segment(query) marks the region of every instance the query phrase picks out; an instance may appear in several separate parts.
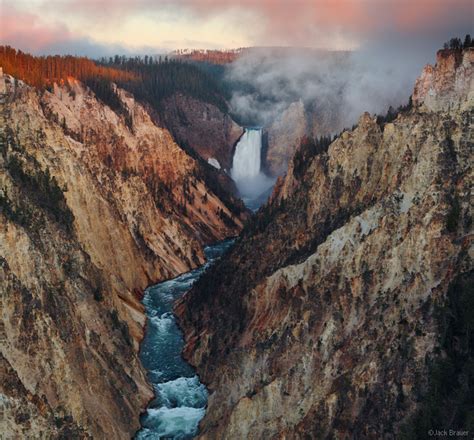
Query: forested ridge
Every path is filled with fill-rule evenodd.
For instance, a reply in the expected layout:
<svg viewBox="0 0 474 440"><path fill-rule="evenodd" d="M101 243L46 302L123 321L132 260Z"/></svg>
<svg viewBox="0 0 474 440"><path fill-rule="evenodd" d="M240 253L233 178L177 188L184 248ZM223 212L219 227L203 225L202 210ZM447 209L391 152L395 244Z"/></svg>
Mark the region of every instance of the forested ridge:
<svg viewBox="0 0 474 440"><path fill-rule="evenodd" d="M112 81L131 81L137 79L129 72L100 65L85 57L77 57L68 55L64 56L34 56L15 49L9 46L0 46L0 67L2 67L4 72L33 86L40 88L45 88L58 81L65 80L69 77L73 77L83 81L92 77L100 77Z"/></svg>
<svg viewBox="0 0 474 440"><path fill-rule="evenodd" d="M114 82L120 87L134 94L137 99L151 105L155 110L160 111L164 100L176 93L182 93L215 105L223 111L227 111L227 105L224 92L218 81L195 65L184 61L153 56L135 57L116 56L95 61L85 57L65 56L34 56L8 46L0 46L0 65L6 73L31 85L43 89L50 88L54 82L65 80L69 77L73 77L85 83L108 105L114 108L116 103L109 83Z"/></svg>
<svg viewBox="0 0 474 440"><path fill-rule="evenodd" d="M182 60L148 56L142 57L135 57L115 56L108 59L102 58L99 65L112 69L124 71L136 77L138 81L118 81L119 85L134 94L137 99L146 101L154 107L159 110L164 99L169 97L176 93L182 93L215 105L223 111L227 112L227 104L225 98L225 92L217 80L194 64Z"/></svg>

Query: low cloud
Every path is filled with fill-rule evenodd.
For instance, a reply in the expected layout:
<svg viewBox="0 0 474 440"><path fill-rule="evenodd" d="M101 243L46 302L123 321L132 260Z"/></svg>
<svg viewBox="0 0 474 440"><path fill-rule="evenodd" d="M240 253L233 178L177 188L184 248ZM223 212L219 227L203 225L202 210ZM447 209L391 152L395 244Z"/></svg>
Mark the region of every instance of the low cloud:
<svg viewBox="0 0 474 440"><path fill-rule="evenodd" d="M291 103L301 99L320 119L318 123L322 131L336 132L355 123L363 112L385 114L389 106L397 107L408 102L415 82L425 64L434 62L436 51L452 36L461 36L470 29L466 27L449 26L439 29L416 30L402 34L388 31L353 52L335 52L304 49L256 49L247 51L240 59L228 68L226 77L235 87L231 102L232 110L247 125L270 125Z"/></svg>

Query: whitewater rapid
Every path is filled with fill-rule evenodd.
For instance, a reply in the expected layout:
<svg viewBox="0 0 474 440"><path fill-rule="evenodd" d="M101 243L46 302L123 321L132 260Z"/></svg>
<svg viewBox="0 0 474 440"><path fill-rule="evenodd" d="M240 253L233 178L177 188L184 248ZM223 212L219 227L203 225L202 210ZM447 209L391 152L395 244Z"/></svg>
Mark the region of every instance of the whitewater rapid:
<svg viewBox="0 0 474 440"><path fill-rule="evenodd" d="M173 439L178 440L191 439L197 434L199 422L205 414L208 394L204 385L200 383L199 379L190 365L185 362L181 355L184 342L182 335L172 311L175 301L182 296L213 262L221 256L232 244L233 240L228 240L205 248L207 263L199 268L168 281L158 284L147 289L143 301L146 310L147 324L145 335L140 351L140 358L147 372L148 378L154 387L155 397L150 403L145 414L141 418L142 429L136 434L136 439L143 440Z"/></svg>

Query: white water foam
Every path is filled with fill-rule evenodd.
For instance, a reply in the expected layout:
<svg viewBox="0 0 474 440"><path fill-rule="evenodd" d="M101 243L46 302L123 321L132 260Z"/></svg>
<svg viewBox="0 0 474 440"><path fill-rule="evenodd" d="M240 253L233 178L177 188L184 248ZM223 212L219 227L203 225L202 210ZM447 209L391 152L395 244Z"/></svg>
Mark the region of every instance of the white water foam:
<svg viewBox="0 0 474 440"><path fill-rule="evenodd" d="M198 425L205 412L205 408L180 407L172 408L160 407L162 408L148 408L146 418L143 422L144 429L140 436L140 439L151 439L168 438L178 440L190 438L197 434Z"/></svg>
<svg viewBox="0 0 474 440"><path fill-rule="evenodd" d="M154 316L149 318L149 323L154 326L155 326L159 333L165 336L167 336L167 334L170 328L173 324L174 323L174 319L172 314L168 312L160 316Z"/></svg>
<svg viewBox="0 0 474 440"><path fill-rule="evenodd" d="M204 385L200 383L197 375L190 377L180 377L174 380L159 384L156 387L157 394L162 405L169 408L173 408L182 406L184 407L201 408L205 407L207 400L207 391Z"/></svg>

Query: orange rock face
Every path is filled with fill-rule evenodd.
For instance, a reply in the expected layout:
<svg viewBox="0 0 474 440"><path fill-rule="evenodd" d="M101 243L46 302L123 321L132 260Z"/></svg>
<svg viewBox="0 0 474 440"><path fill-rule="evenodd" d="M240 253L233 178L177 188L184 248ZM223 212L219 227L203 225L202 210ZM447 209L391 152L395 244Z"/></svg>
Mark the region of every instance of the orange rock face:
<svg viewBox="0 0 474 440"><path fill-rule="evenodd" d="M447 49L438 51L435 66L427 65L416 82L412 98L414 104L417 105L425 104L426 107L432 110L440 110L451 105L472 105L474 98L474 84L473 80L474 62L474 48L468 48L463 51Z"/></svg>

